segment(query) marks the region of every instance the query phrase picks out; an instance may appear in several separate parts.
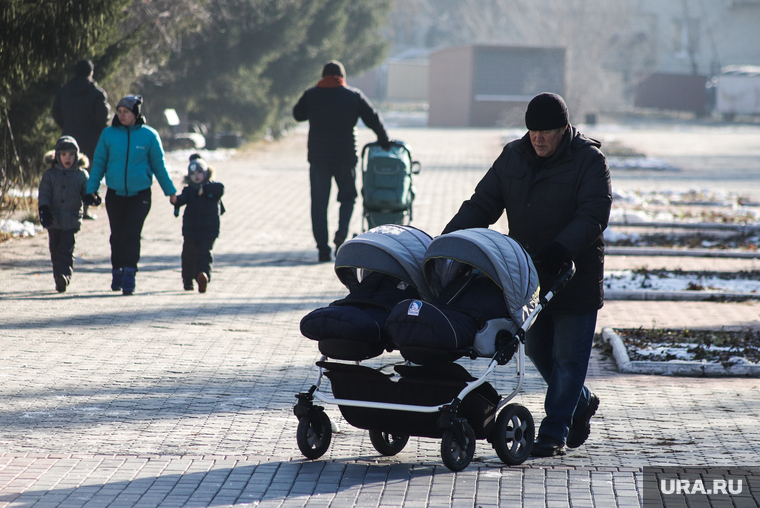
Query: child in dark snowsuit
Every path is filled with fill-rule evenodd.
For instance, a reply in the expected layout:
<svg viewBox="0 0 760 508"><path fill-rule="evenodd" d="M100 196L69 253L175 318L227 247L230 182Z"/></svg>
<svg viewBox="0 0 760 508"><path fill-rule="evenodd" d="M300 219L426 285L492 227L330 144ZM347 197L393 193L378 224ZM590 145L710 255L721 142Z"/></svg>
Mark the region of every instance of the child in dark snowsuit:
<svg viewBox="0 0 760 508"><path fill-rule="evenodd" d="M50 255L52 263L56 290L60 293L65 292L72 276L76 234L81 228L83 213L83 203L82 198L86 193L86 187L89 175L85 168L89 163L87 156L81 153L75 139L70 136L63 136L57 141L55 150L45 154L44 161L52 166L43 175L40 183L38 195L38 208L41 225L48 230Z"/></svg>
<svg viewBox="0 0 760 508"><path fill-rule="evenodd" d="M182 256L182 276L185 290L193 290L193 280L197 281L199 293L204 293L211 278L212 249L220 229L220 216L224 211L221 201L225 186L221 183L212 181L213 171L203 159L194 154L188 167L188 174L185 180L186 185L178 197L175 206L175 215L181 206L186 205L183 217L182 233L184 237Z"/></svg>

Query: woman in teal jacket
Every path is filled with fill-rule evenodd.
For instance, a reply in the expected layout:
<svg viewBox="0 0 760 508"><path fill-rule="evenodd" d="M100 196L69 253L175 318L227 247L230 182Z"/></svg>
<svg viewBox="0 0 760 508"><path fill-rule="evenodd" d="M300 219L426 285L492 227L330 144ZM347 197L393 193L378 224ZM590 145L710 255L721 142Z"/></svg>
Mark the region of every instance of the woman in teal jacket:
<svg viewBox="0 0 760 508"><path fill-rule="evenodd" d="M104 175L108 189L106 196L106 206L111 232L110 240L111 248L112 277L111 290L120 291L125 295L132 295L135 289L135 276L140 255L140 241L143 225L151 206L151 186L155 175L165 195L169 196L172 204L176 202L176 190L166 169L162 144L158 133L146 124L141 112L142 96L130 95L121 99L117 106L117 113L110 126L103 131L97 145L87 185L87 200L91 205L99 202L98 190Z"/></svg>

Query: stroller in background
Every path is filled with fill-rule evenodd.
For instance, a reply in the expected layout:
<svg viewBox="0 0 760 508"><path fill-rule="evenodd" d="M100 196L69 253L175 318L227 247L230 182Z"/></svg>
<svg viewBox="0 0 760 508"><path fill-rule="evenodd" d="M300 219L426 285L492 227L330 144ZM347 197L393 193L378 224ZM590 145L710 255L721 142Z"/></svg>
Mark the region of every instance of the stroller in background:
<svg viewBox="0 0 760 508"><path fill-rule="evenodd" d="M367 143L362 150L362 181L363 215L362 232L366 231L380 225L388 224L409 225L412 219L412 207L415 194L411 176L420 172L420 163L413 160L408 146L402 141L392 140L388 151L384 150L378 142Z"/></svg>
<svg viewBox="0 0 760 508"><path fill-rule="evenodd" d="M371 442L378 452L387 456L395 455L403 449L410 436L441 438L441 459L450 470L460 471L466 468L474 456L476 439L486 439L491 443L500 459L510 465L521 464L530 456L536 429L530 411L520 404L509 403L522 388L525 362L524 343L525 333L552 297L575 274L573 265L560 276L550 292L538 299L538 279L535 268L528 255L516 241L493 230L470 229L439 236L429 244L419 270L423 274L427 288L419 288L424 300L433 299L449 281L456 265L468 265L479 270L502 290L509 315L488 321L467 346L459 350L447 350L443 353L429 348L429 356L419 347L413 348L416 365L408 360L378 368L332 361L325 355L317 362L319 377L308 391L298 394L294 412L298 418L297 443L304 456L315 459L323 455L331 444L332 430L329 418L315 401L337 405L346 421L354 427L368 430ZM514 357L518 380L512 392L502 397L487 380L497 366L505 365ZM474 377L461 365L450 360L464 357L472 359L491 358L481 377ZM379 270L374 258L366 249L362 257L347 264L358 270ZM340 254L350 255L353 243L372 230L345 243L337 255L336 269L346 263ZM324 376L331 380L332 396L319 390ZM399 250L383 253L408 257L408 253ZM418 358L432 358L431 364L419 365ZM328 357L341 360L340 351L331 351ZM402 300L397 306L405 305L412 313L413 306Z"/></svg>

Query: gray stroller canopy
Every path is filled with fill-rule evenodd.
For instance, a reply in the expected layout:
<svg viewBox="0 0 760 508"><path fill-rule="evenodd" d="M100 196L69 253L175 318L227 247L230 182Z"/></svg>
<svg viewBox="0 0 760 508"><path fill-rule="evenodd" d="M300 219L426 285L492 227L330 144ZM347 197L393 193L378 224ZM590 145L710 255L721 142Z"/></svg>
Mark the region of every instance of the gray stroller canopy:
<svg viewBox="0 0 760 508"><path fill-rule="evenodd" d="M422 270L422 266L426 251L433 240L428 234L410 226L388 224L376 227L345 242L337 251L335 263L335 272L339 279L350 291L360 282L358 269L375 271L394 276L406 282L416 288L422 297L426 299L430 296Z"/></svg>
<svg viewBox="0 0 760 508"><path fill-rule="evenodd" d="M462 262L480 270L501 288L512 319L518 326L522 326L525 320L538 303L539 285L537 273L532 261L527 253L517 241L496 231L483 228L475 228L452 232L435 238L429 247L425 256L424 267L425 278L434 296L438 296L443 288L457 275Z"/></svg>

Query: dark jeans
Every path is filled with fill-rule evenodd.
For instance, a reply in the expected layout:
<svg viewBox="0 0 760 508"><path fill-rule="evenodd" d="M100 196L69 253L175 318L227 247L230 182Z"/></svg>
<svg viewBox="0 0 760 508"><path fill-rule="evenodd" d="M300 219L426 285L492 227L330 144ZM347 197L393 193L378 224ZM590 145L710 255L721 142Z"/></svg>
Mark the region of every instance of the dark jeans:
<svg viewBox="0 0 760 508"><path fill-rule="evenodd" d="M319 164L311 164L310 169L311 201L311 214L313 234L320 252L327 252L331 250L328 244L328 223L327 214L332 178L335 179L338 189L337 201L340 203L338 227L336 232L336 236L346 239L348 229L357 193L355 179L355 166Z"/></svg>
<svg viewBox="0 0 760 508"><path fill-rule="evenodd" d="M53 267L53 272L54 276L61 274L69 277L72 275L74 260L74 252L77 229L66 230L54 229L48 229L49 245L50 255Z"/></svg>
<svg viewBox="0 0 760 508"><path fill-rule="evenodd" d="M111 233L110 239L111 249L111 261L113 269L119 269L127 267L137 269L137 264L140 258L140 245L142 228L151 207L151 189L147 188L134 196L126 197L117 195L112 189L108 190L106 196L106 208L108 215Z"/></svg>
<svg viewBox="0 0 760 508"><path fill-rule="evenodd" d="M590 391L584 384L591 352L597 316L597 311L585 314L541 314L526 334L526 353L532 361L547 384L547 389L544 403L546 416L541 423L538 433L548 435L565 443L574 412L582 413L588 406Z"/></svg>
<svg viewBox="0 0 760 508"><path fill-rule="evenodd" d="M210 282L211 276L211 266L213 262L212 250L215 242L215 238L198 240L191 238L185 237L183 242L182 259L182 277L184 282L192 282L200 272L206 273Z"/></svg>

